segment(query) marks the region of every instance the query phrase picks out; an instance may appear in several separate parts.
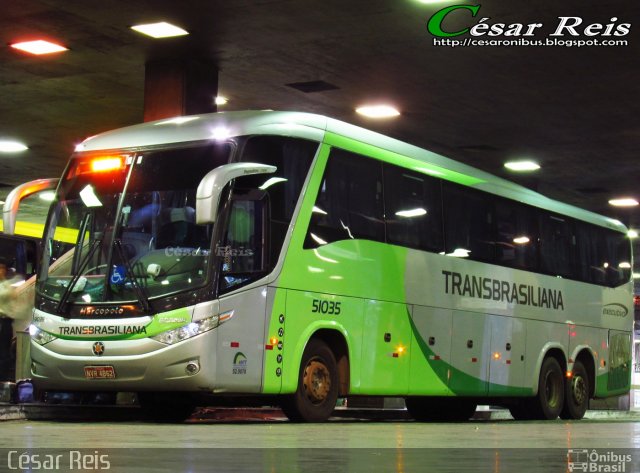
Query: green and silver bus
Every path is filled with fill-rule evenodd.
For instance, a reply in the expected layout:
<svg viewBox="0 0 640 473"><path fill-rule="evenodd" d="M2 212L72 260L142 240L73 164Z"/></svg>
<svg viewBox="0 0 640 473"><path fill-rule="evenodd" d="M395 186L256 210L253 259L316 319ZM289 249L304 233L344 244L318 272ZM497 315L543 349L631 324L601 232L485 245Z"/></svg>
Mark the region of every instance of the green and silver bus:
<svg viewBox="0 0 640 473"><path fill-rule="evenodd" d="M159 415L186 417L199 393L248 403L261 398L280 405L291 420L326 421L341 396L403 397L410 415L419 420L469 419L478 404L505 405L517 419L582 418L590 400L627 393L630 385L632 316L631 243L621 222L548 199L538 193L431 152L334 119L303 113L262 111L220 113L163 120L124 128L91 137L78 146L61 178L47 222L31 334L32 378L44 390L137 391L141 404ZM74 250L64 242L75 234Z"/></svg>

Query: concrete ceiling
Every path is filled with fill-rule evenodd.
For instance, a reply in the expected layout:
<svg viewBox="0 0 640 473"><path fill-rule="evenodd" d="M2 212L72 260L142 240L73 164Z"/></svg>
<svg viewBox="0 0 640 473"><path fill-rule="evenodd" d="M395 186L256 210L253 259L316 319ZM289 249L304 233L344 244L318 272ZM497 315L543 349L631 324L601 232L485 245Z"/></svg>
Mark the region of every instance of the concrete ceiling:
<svg viewBox="0 0 640 473"><path fill-rule="evenodd" d="M640 138L640 4L626 0L502 1L484 0L477 18L490 17L489 23L544 23L534 39L546 39L554 30L560 16L580 16L585 23L632 23L631 32L622 38L628 45L607 47L437 47L425 24L434 12L454 2L426 5L414 0L242 0L226 1L106 0L99 2L80 0L25 0L4 3L0 19L0 35L5 46L0 49L0 137L20 139L30 146L28 153L0 157L0 196L11 186L31 179L59 175L75 144L87 136L143 120L144 62L161 57L191 56L212 59L219 67L219 91L231 100L224 110L265 109L311 111L354 123L432 150L531 187L547 195L616 218L636 228L640 227L640 209L615 210L607 204L607 199L627 194L640 198L638 153ZM63 43L70 51L50 56L26 56L8 47L9 43L44 36ZM166 20L191 32L190 36L156 41L129 30L131 25ZM393 102L403 113L399 118L383 121L367 120L353 113L356 105L377 100ZM536 159L543 167L533 178L508 174L502 166L505 160L524 157ZM332 90L304 93L285 84L321 80L338 87ZM472 24L471 14L457 11L445 25L453 30ZM584 36L560 39L595 39Z"/></svg>

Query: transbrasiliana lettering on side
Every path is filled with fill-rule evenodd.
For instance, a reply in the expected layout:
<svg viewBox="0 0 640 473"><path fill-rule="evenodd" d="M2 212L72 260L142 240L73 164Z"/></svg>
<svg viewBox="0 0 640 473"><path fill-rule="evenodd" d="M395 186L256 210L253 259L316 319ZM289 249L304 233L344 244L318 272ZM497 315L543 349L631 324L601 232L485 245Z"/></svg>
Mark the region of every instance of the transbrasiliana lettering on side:
<svg viewBox="0 0 640 473"><path fill-rule="evenodd" d="M445 277L445 290L446 294L463 296L529 306L559 310L564 310L562 291L546 288L516 283L489 278L464 274L443 270L442 273Z"/></svg>

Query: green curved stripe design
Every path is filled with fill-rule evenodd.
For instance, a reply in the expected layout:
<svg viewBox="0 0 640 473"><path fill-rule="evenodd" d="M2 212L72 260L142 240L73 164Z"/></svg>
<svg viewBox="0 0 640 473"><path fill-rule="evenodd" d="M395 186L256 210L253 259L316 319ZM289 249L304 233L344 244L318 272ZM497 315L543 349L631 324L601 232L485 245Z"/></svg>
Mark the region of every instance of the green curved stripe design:
<svg viewBox="0 0 640 473"><path fill-rule="evenodd" d="M452 395L464 395L487 396L489 391L492 396L532 396L531 388L517 387L486 382L472 376L456 368L442 359L438 360L431 359L436 355L428 346L428 345L422 337L414 323L410 313L407 309L407 314L411 327L423 356L431 369L445 385L450 386L449 379L455 378L459 384L464 385L464 392L452 389Z"/></svg>

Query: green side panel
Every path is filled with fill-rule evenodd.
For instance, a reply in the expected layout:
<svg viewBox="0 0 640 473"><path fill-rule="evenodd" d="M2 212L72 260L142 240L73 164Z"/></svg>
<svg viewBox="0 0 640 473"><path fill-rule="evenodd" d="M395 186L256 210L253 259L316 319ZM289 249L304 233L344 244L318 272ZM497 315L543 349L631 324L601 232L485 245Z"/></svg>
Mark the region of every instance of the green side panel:
<svg viewBox="0 0 640 473"><path fill-rule="evenodd" d="M286 348L285 339L287 332L286 328L288 316L286 309L287 290L283 289L276 289L273 306L266 335L265 346L271 345L271 349L265 349L263 377L263 393L276 394L281 392L282 384L282 378L288 374L283 369L283 362ZM278 339L275 345L271 344L271 338ZM283 337L278 334L283 332Z"/></svg>
<svg viewBox="0 0 640 473"><path fill-rule="evenodd" d="M286 311L286 322L282 384L282 393L289 393L294 392L297 386L300 365L306 344L313 334L320 330L332 330L342 334L348 345L351 374L351 392L356 393L360 391L359 376L362 350L363 300L359 298L303 291L289 290L287 294Z"/></svg>
<svg viewBox="0 0 640 473"><path fill-rule="evenodd" d="M296 390L300 362L307 342L316 330L329 329L342 333L348 345L350 364L350 393L357 394L400 395L409 393L419 395L442 395L448 393L449 379L454 376L466 393L485 394L487 389L487 381L471 376L452 366L449 359L431 360L434 354L429 348L414 325L406 303L405 278L408 251L402 247L365 240L348 240L335 242L315 249L303 250L304 240L330 149L327 144L323 144L307 188L278 283L279 287L287 289L286 302L281 393L290 393ZM326 139L327 143L408 167L425 166L424 163L328 133ZM272 372L275 365L269 362L268 355L265 364L265 392L277 392L277 383L273 379ZM314 301L340 303L340 314L314 311ZM511 395L531 395L530 389L506 386L495 386L495 391ZM480 182L474 178L453 173L445 178L469 185ZM278 296L269 328L270 335L277 331L276 307L282 307ZM394 357L393 353L401 343L405 348L404 354ZM388 343L383 340L387 332L392 337ZM421 379L414 384L416 376Z"/></svg>
<svg viewBox="0 0 640 473"><path fill-rule="evenodd" d="M302 245L297 250L294 245L290 249L280 281L282 286L299 290L314 288L319 292L333 294L342 294L365 299L375 295L376 300L385 300L403 303L405 298L404 283L404 271L407 249L366 240L343 240L311 250L302 250Z"/></svg>
<svg viewBox="0 0 640 473"><path fill-rule="evenodd" d="M618 392L621 390L625 391L630 388L631 376L631 351L632 341L630 332L620 332L611 330L609 334L609 341L608 382L607 387L609 392Z"/></svg>
<svg viewBox="0 0 640 473"><path fill-rule="evenodd" d="M416 389L411 392L412 395L445 395L450 393L452 395L467 395L482 396L486 394L488 386L492 393L500 393L505 396L528 396L532 395L531 389L522 387L506 386L495 384L491 384L470 375L454 367L445 360L435 360L435 354L421 336L412 319L411 324L416 340L420 355L416 353L416 349L412 350L412 357L418 356L422 356L421 361L424 360L425 364L424 372L426 377L436 375L441 383L425 384L424 391ZM442 385L449 385L451 377L457 379L457 388L454 388L449 391L444 391Z"/></svg>
<svg viewBox="0 0 640 473"><path fill-rule="evenodd" d="M412 332L410 321L407 317L407 309L405 304L371 300L365 300L364 305L364 322L363 345L360 375L361 392L373 395L407 394L409 385Z"/></svg>
<svg viewBox="0 0 640 473"><path fill-rule="evenodd" d="M625 392L630 389L631 377L631 372L630 367L632 364L631 360L629 359L625 366L620 366L610 369L608 379L607 386L609 393L622 391Z"/></svg>
<svg viewBox="0 0 640 473"><path fill-rule="evenodd" d="M335 134L328 131L325 136L325 143L356 153L372 157L419 172L468 186L472 186L484 182L482 179L447 169L442 167L404 156L394 152L378 148L374 146Z"/></svg>

